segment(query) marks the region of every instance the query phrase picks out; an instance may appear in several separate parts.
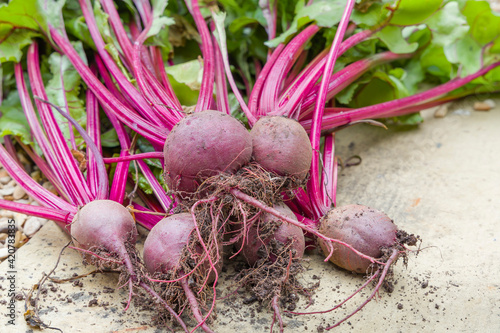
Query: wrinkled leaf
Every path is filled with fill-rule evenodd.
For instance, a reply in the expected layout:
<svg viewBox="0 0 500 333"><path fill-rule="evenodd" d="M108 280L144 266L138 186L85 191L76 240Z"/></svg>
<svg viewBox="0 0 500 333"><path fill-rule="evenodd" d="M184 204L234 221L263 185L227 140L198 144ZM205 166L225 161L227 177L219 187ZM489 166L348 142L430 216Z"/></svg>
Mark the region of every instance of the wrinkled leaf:
<svg viewBox="0 0 500 333"><path fill-rule="evenodd" d="M23 54L23 48L31 44L33 38L39 36L38 33L27 30L15 30L9 34L7 38L0 43L0 63L3 63L11 61L14 62L20 62Z"/></svg>
<svg viewBox="0 0 500 333"><path fill-rule="evenodd" d="M495 40L500 36L500 17L491 11L489 2L483 1L468 1L462 10L462 12L471 28L470 31L471 36L479 43L483 45Z"/></svg>
<svg viewBox="0 0 500 333"><path fill-rule="evenodd" d="M359 25L365 25L369 27L374 26L384 20L388 16L388 12L381 4L377 3L372 3L368 9L364 12L356 10L354 10L351 16L351 21Z"/></svg>
<svg viewBox="0 0 500 333"><path fill-rule="evenodd" d="M165 67L173 88L182 105L194 105L197 101L200 88L203 71L203 66L198 59L177 65Z"/></svg>
<svg viewBox="0 0 500 333"><path fill-rule="evenodd" d="M0 137L7 135L11 135L19 137L24 144L33 144L29 125L24 113L22 107L17 91L12 91L2 102L0 109L1 114L0 121Z"/></svg>
<svg viewBox="0 0 500 333"><path fill-rule="evenodd" d="M426 19L433 14L439 9L443 1L444 0L400 0L399 5L391 18L390 23L396 25L414 25L420 23Z"/></svg>
<svg viewBox="0 0 500 333"><path fill-rule="evenodd" d="M101 134L100 138L102 147L115 147L119 146L119 141L118 136L115 129L111 127L111 129Z"/></svg>
<svg viewBox="0 0 500 333"><path fill-rule="evenodd" d="M67 32L75 37L81 41L86 45L90 47L96 51L96 47L88 29L88 27L83 16L79 16L72 19L65 20L65 25Z"/></svg>
<svg viewBox="0 0 500 333"><path fill-rule="evenodd" d="M445 55L443 48L438 46L433 46L428 48L421 54L420 63L423 70L432 75L443 78L443 81L448 80L455 75L452 64L448 60Z"/></svg>
<svg viewBox="0 0 500 333"><path fill-rule="evenodd" d="M166 72L170 75L178 82L184 84L193 90L199 90L201 85L202 71L202 63L198 60L194 60L177 65L166 67Z"/></svg>
<svg viewBox="0 0 500 333"><path fill-rule="evenodd" d="M475 40L470 36L465 36L464 38L444 48L444 51L447 59L452 63L460 65L462 69L461 76L469 75L477 71L481 68L481 47L476 40Z"/></svg>
<svg viewBox="0 0 500 333"><path fill-rule="evenodd" d="M282 43L284 43L295 34L303 27L309 23L315 21L318 26L325 27L332 27L340 22L346 3L346 0L322 0L313 2L309 7L305 5L304 1L299 1L295 11L296 15L287 30L278 37L265 43L269 47L275 47Z"/></svg>
<svg viewBox="0 0 500 333"><path fill-rule="evenodd" d="M420 124L424 121L423 117L421 116L419 112L418 112L410 114L396 117L392 117L388 119L385 121L387 124L401 126L416 126Z"/></svg>
<svg viewBox="0 0 500 333"><path fill-rule="evenodd" d="M354 83L344 89L339 93L335 96L337 101L342 104L348 105L351 102L354 95L360 84Z"/></svg>
<svg viewBox="0 0 500 333"><path fill-rule="evenodd" d="M166 26L171 25L175 23L174 19L163 15L168 2L167 0L152 0L153 14L153 22L151 27L147 34L147 37L156 36L160 31L162 29Z"/></svg>
<svg viewBox="0 0 500 333"><path fill-rule="evenodd" d="M469 27L465 18L461 13L457 2L450 2L425 21L432 32L433 38L433 43L437 45L444 46L449 45L462 38L466 35L469 30Z"/></svg>
<svg viewBox="0 0 500 333"><path fill-rule="evenodd" d="M410 44L403 38L401 28L394 26L387 26L375 35L382 40L386 44L390 51L397 53L410 53L415 51L418 47L418 43L412 43Z"/></svg>
<svg viewBox="0 0 500 333"><path fill-rule="evenodd" d="M353 99L350 104L352 106L357 108L376 104L404 97L410 95L403 83L397 78L380 71L376 71L371 80L366 84L362 86L357 90Z"/></svg>

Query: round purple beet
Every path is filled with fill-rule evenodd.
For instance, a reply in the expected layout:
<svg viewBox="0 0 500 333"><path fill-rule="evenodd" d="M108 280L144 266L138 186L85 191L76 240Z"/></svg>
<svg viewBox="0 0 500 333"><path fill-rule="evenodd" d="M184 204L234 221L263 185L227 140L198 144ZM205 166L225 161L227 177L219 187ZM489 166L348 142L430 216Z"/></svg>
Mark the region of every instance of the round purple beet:
<svg viewBox="0 0 500 333"><path fill-rule="evenodd" d="M381 248L395 246L397 235L397 227L387 215L377 210L361 205L348 205L342 207L333 209L326 214L321 221L319 230L324 236L342 241L350 245L357 250L366 255L376 258L382 257ZM344 246L333 242L334 251L330 261L342 268L358 273L365 273L371 264L369 260L363 258ZM325 255L329 255L329 251L324 241L319 240L320 245Z"/></svg>
<svg viewBox="0 0 500 333"><path fill-rule="evenodd" d="M309 138L303 127L296 121L287 117L273 116L267 116L259 119L253 127L250 133L252 137L253 147L253 156L256 161L267 170L271 171L283 176L292 176L302 180L307 176L311 165L312 157L312 150Z"/></svg>
<svg viewBox="0 0 500 333"><path fill-rule="evenodd" d="M147 270L151 273L161 272L163 273L178 268L184 248L187 246L190 236L194 229L194 222L190 213L181 213L172 215L161 220L152 228L146 239L144 246L143 258Z"/></svg>
<svg viewBox="0 0 500 333"><path fill-rule="evenodd" d="M284 222L283 222L273 215L265 212L260 219L249 228L246 240L242 250L242 254L250 265L254 265L261 258L258 253L260 248L269 244L273 237L269 237L265 239L259 236L259 228L262 228L265 224L278 222L280 225L276 230L273 236L279 242L283 244L287 244L292 243L292 248L295 252L294 258L300 258L303 256L305 248L305 241L302 229L294 225ZM279 203L273 207L281 213L292 219L297 220L295 216L288 206L282 203ZM269 255L269 260L273 261L276 259L273 255ZM241 242L236 246L241 246Z"/></svg>
<svg viewBox="0 0 500 333"><path fill-rule="evenodd" d="M243 124L233 117L218 111L209 110L185 116L172 130L166 140L164 148L164 166L166 181L169 189L178 192L181 197L189 197L206 178L216 175L222 172L233 173L250 161L252 150L251 136Z"/></svg>
<svg viewBox="0 0 500 333"><path fill-rule="evenodd" d="M190 237L197 237L194 221L190 213L179 213L167 217L158 222L151 230L147 237L144 245L143 256L145 267L151 273L166 273L170 271L179 271L181 275L189 272L182 272L181 261L189 259L183 257L185 247L189 245ZM210 270L210 262L206 260L198 267L207 272L211 271L207 283L213 282L215 278L215 273ZM222 267L222 260L221 257L215 267L219 274ZM202 247L200 246L195 249L199 255L204 253ZM218 251L222 253L222 246Z"/></svg>
<svg viewBox="0 0 500 333"><path fill-rule="evenodd" d="M111 252L123 254L124 244L130 243L134 245L137 237L137 231L135 222L128 209L116 202L111 200L96 200L87 204L77 212L71 225L71 235L76 246L84 249L99 248L103 248Z"/></svg>

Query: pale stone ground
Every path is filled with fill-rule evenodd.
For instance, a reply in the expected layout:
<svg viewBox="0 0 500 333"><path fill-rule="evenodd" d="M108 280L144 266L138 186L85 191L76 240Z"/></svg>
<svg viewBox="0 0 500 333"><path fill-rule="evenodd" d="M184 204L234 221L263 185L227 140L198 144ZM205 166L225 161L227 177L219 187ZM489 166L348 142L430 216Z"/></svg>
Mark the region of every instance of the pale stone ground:
<svg viewBox="0 0 500 333"><path fill-rule="evenodd" d="M471 107L473 100L452 106L445 119L435 119L430 111L425 113L426 122L417 129L406 131L384 130L366 125L348 128L337 135L337 154L344 159L359 154L363 160L361 165L343 170L339 177L338 204L359 203L383 210L393 218L399 227L422 237L424 250L416 257L412 255L407 269L400 262L394 269L395 290L392 294L382 291L379 298L337 329L352 332L500 332L500 106L488 112L475 112ZM125 314L121 303L127 298L123 290L105 293L105 287L116 288L116 276L96 276L82 279L83 288L69 283L56 285L41 298L42 319L65 332L158 332L165 331L146 326L152 311L138 311L133 307ZM15 272L15 292L25 292L53 267L60 251L68 239L53 223L47 223L31 240L16 253ZM314 296L315 304L309 310L326 309L345 297L363 282L362 278L337 269L329 263L323 263L319 255L310 255L303 278L307 282L314 282L312 275L320 276L321 285ZM272 316L269 311L256 312L254 306L243 305L241 295L218 303L219 318L212 326L215 332L268 332ZM286 318L286 332L317 332L317 326L327 326L350 312L368 295L368 291L350 301L346 308L329 314ZM7 326L7 312L9 284L6 278L9 270L7 260L0 265L0 332L30 332L23 320L24 301L16 301L16 326ZM79 253L68 249L62 257L56 276L63 278L90 270L82 266ZM224 294L230 282L223 279L217 290ZM98 306L88 306L95 298Z"/></svg>

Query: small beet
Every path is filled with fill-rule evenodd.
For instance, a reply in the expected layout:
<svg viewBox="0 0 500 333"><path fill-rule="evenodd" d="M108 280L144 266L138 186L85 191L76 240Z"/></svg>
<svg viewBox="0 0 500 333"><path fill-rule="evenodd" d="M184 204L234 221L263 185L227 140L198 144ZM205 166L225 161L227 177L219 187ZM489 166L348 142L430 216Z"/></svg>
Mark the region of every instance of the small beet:
<svg viewBox="0 0 500 333"><path fill-rule="evenodd" d="M393 247L397 242L397 227L387 215L377 210L361 205L349 205L333 209L326 214L321 221L319 231L325 236L342 241L350 245L357 250L366 255L375 258L380 258L383 254L381 249ZM346 247L337 243L333 243L334 251L329 261L340 267L358 273L365 273L371 264L369 260L361 257ZM322 239L319 243L325 255L329 255L329 250Z"/></svg>
<svg viewBox="0 0 500 333"><path fill-rule="evenodd" d="M192 272L187 271L188 267L187 260L191 261L195 255L186 250L190 244L192 237L196 237L195 222L191 214L187 213L181 213L172 215L161 220L152 228L146 239L144 246L143 258L146 268L150 273L155 275L162 274L173 274L173 277L180 278L178 281L189 303L194 316L203 330L210 333L213 332L206 324L200 309L199 301L195 293L191 289L191 282L189 282ZM207 259L200 266L202 273L206 275L202 279L208 283L216 281L215 276L210 269L210 264ZM195 248L200 256L204 254L201 249ZM216 265L215 270L220 271L220 265ZM206 277L207 271L211 271L210 276Z"/></svg>
<svg viewBox="0 0 500 333"><path fill-rule="evenodd" d="M261 254L264 253L272 262L276 259L274 254L270 253L266 253L266 249L271 240L275 240L282 244L286 245L291 244L291 248L294 252L294 258L302 258L305 248L305 241L302 229L294 225L282 221L269 213L265 213L260 219L249 228L244 246L242 248L242 254L250 265L254 265L258 260L262 258ZM273 208L290 218L296 220L296 218L292 211L282 203L274 206ZM273 223L275 223L275 230L271 231L268 235L264 236L262 232Z"/></svg>
<svg viewBox="0 0 500 333"><path fill-rule="evenodd" d="M135 222L129 211L123 206L115 201L107 200L95 200L82 207L75 216L71 225L71 234L74 244L83 249L88 250L95 248L104 249L111 253L117 253L123 260L126 253L126 248L128 244L135 246L135 242L137 237L137 231Z"/></svg>
<svg viewBox="0 0 500 333"><path fill-rule="evenodd" d="M254 160L267 170L274 172L282 176L290 176L295 177L301 180L305 179L310 169L312 158L312 150L309 138L303 127L296 121L287 117L273 116L267 116L259 119L253 127L250 133L252 137L253 147L253 156Z"/></svg>
<svg viewBox="0 0 500 333"><path fill-rule="evenodd" d="M180 267L180 262L184 248L188 245L189 237L194 228L194 222L191 214L185 213L172 215L163 219L154 226L150 232L145 242L143 256L144 262L147 270L151 273L159 272L163 273L167 271L174 270Z"/></svg>

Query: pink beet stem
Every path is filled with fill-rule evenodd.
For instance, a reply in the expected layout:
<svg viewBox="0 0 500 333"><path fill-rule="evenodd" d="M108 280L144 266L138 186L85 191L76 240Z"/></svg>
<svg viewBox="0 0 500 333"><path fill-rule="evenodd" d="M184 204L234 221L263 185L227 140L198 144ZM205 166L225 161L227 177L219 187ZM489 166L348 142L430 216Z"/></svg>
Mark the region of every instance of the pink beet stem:
<svg viewBox="0 0 500 333"><path fill-rule="evenodd" d="M319 153L320 147L321 125L325 106L326 98L330 75L334 68L345 31L349 22L349 19L356 0L348 0L342 17L328 56L321 82L313 117L310 137L313 154L310 172L311 176L307 187L309 191L313 208L317 216L321 216L323 211L325 211L324 203L321 199L321 195L319 173L320 168Z"/></svg>

